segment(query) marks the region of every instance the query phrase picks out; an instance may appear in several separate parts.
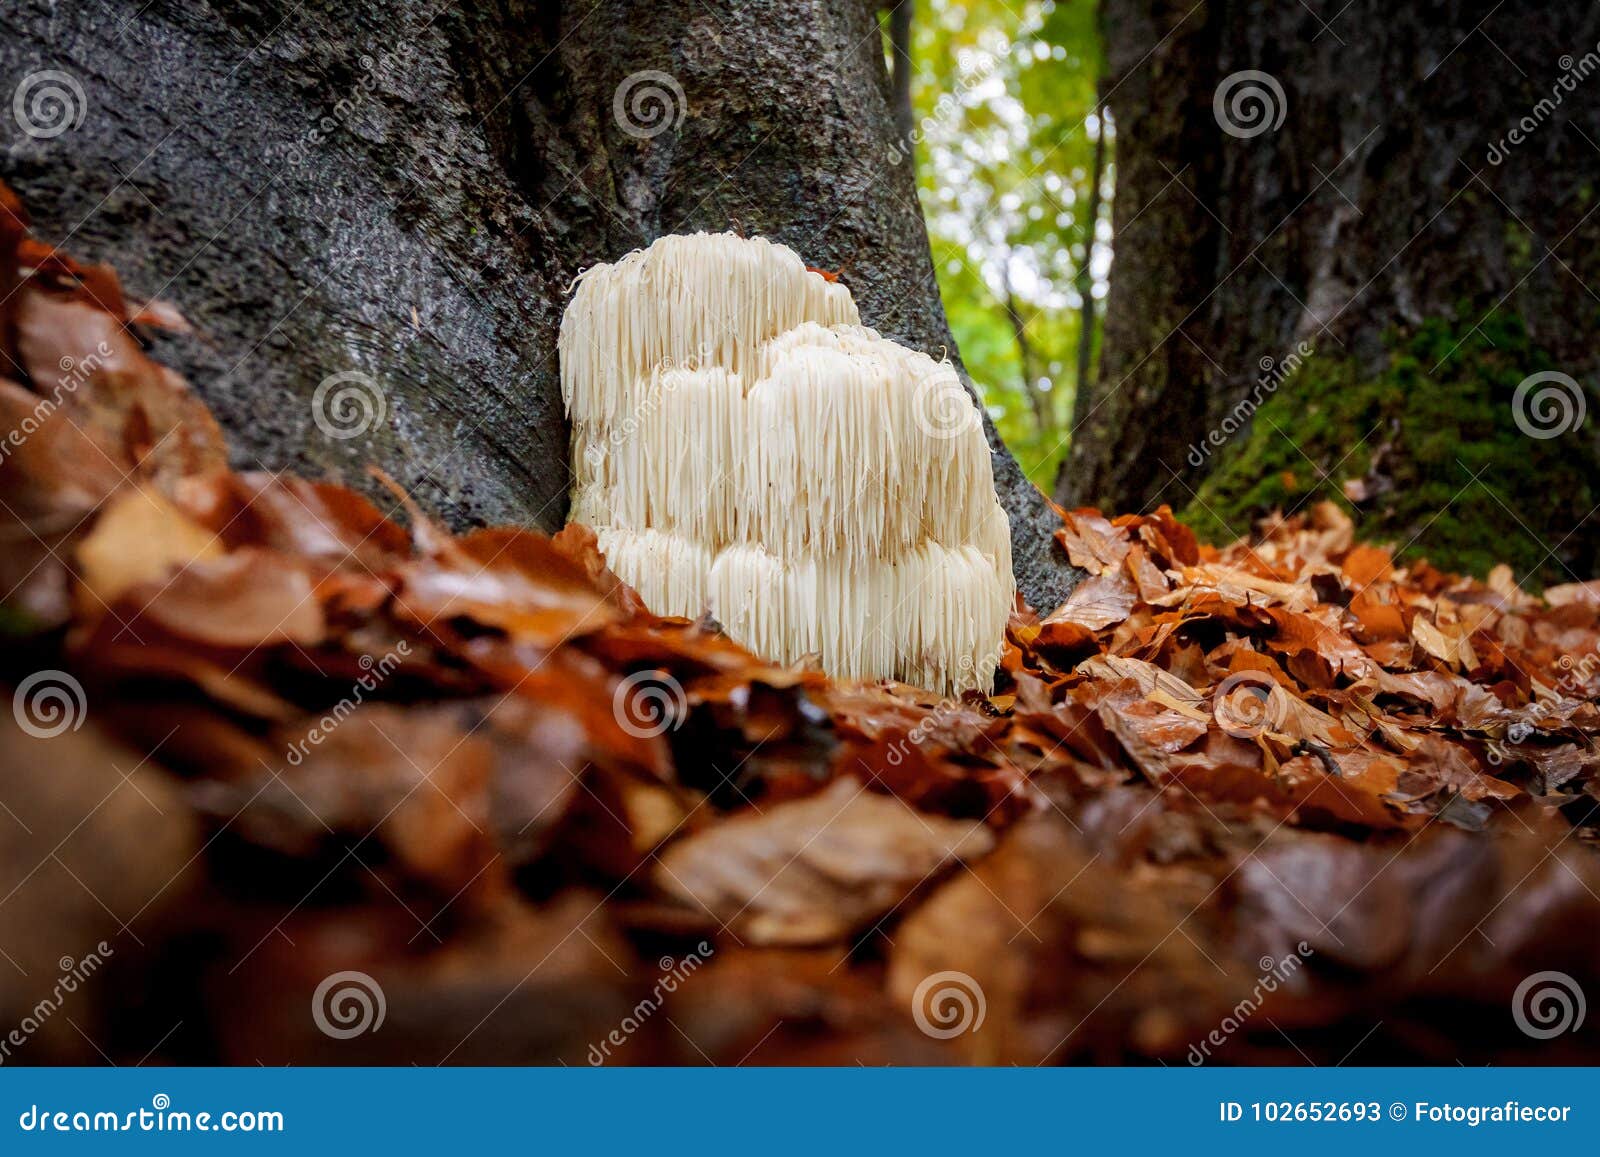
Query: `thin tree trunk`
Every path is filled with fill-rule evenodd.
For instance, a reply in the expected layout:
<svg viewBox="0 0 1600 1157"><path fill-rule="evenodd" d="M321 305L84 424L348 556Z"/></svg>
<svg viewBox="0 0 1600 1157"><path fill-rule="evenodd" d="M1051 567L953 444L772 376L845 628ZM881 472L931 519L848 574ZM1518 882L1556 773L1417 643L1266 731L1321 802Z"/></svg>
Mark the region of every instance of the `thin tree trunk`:
<svg viewBox="0 0 1600 1157"><path fill-rule="evenodd" d="M1106 152L1105 106L1102 102L1099 106L1100 130L1094 148L1083 261L1076 280L1081 302L1081 328L1077 362L1077 382L1080 393L1090 389L1094 341L1095 309L1092 262L1096 243L1097 227L1102 204L1102 185Z"/></svg>
<svg viewBox="0 0 1600 1157"><path fill-rule="evenodd" d="M914 63L912 55L912 39L916 0L898 0L890 10L889 25L891 56L891 105L896 133L909 152L913 147L914 117L912 99L912 81L914 73Z"/></svg>
<svg viewBox="0 0 1600 1157"><path fill-rule="evenodd" d="M1043 437L1053 434L1056 424L1053 413L1051 396L1040 388L1040 378L1033 349L1027 334L1027 324L1022 315L1019 301L1015 294L1010 275L1010 255L1008 251L1002 274L1006 308L1019 356L1021 386L1033 412L1039 434Z"/></svg>
<svg viewBox="0 0 1600 1157"><path fill-rule="evenodd" d="M1080 297L1080 335L1077 353L1077 370L1073 420L1075 433L1078 426L1084 422L1090 410L1094 386L1093 372L1096 307L1093 295L1093 274L1092 263L1098 223L1102 204L1102 187L1106 150L1105 106L1103 99L1097 106L1100 122L1100 130L1094 147L1083 259L1076 278L1076 284ZM1059 502L1071 491L1067 476L1071 464L1069 458L1063 460L1059 466L1053 488Z"/></svg>

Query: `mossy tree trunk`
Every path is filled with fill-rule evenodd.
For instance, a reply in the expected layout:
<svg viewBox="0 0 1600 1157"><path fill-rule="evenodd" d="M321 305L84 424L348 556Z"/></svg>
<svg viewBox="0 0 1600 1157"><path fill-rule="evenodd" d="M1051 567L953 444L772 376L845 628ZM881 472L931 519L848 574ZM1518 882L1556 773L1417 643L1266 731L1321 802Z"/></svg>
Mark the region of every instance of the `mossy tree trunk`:
<svg viewBox="0 0 1600 1157"><path fill-rule="evenodd" d="M864 0L798 6L783 0L605 0L591 5L511 0L491 5L373 0L259 0L222 4L105 0L67 5L27 0L0 9L0 84L6 94L45 70L69 76L84 116L55 135L31 137L6 120L3 174L32 206L41 235L120 269L135 294L161 293L196 323L196 339L167 341L160 355L183 371L211 403L236 446L239 462L361 481L373 462L454 522L513 521L554 529L565 519L568 469L554 339L573 275L669 232L734 229L787 242L815 267L842 270L868 324L930 354L954 348L937 291L911 167L899 155L876 5ZM1012 521L1019 582L1032 602L1048 610L1063 598L1073 574L1050 537L1057 521L990 429L998 489ZM313 422L313 394L328 376L352 371L380 383L387 412L358 438L331 438Z"/></svg>
<svg viewBox="0 0 1600 1157"><path fill-rule="evenodd" d="M1500 6L1491 0L1279 4L1261 0L1103 0L1108 102L1117 120L1115 250L1100 377L1079 395L1073 451L1058 484L1058 500L1137 510L1166 501L1207 523L1216 535L1248 532L1252 515L1350 491L1363 531L1470 568L1498 556L1553 577L1596 572L1596 422L1573 424L1554 437L1529 437L1517 423L1516 388L1532 373L1555 370L1577 384L1546 378L1520 404L1525 411L1544 386L1555 389L1528 422L1541 435L1593 400L1600 296L1600 9L1593 5Z"/></svg>

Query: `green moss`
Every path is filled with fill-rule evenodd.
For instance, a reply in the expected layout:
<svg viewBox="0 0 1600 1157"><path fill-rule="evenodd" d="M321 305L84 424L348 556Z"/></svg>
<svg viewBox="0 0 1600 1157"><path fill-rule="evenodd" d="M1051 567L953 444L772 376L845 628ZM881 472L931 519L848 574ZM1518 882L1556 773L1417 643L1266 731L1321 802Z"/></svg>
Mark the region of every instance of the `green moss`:
<svg viewBox="0 0 1600 1157"><path fill-rule="evenodd" d="M1531 233L1514 220L1508 220L1505 226L1506 236L1505 240L1507 257L1513 273L1519 276L1533 266L1533 244L1535 239Z"/></svg>
<svg viewBox="0 0 1600 1157"><path fill-rule="evenodd" d="M1498 562L1508 562L1530 586L1590 577L1596 570L1596 534L1584 520L1596 503L1600 468L1587 425L1548 440L1530 437L1516 425L1512 401L1518 385L1532 373L1555 368L1513 315L1493 314L1473 328L1435 320L1410 333L1391 337L1386 368L1374 376L1349 357L1316 353L1257 410L1249 429L1225 448L1185 515L1198 532L1213 541L1226 541L1271 509L1298 510L1319 499L1335 500L1356 519L1360 536L1403 548L1402 557L1424 557L1444 569L1481 575ZM1385 489L1354 506L1341 489L1346 480L1369 479Z"/></svg>
<svg viewBox="0 0 1600 1157"><path fill-rule="evenodd" d="M39 634L43 628L32 616L18 609L0 604L0 640L8 640L23 639Z"/></svg>

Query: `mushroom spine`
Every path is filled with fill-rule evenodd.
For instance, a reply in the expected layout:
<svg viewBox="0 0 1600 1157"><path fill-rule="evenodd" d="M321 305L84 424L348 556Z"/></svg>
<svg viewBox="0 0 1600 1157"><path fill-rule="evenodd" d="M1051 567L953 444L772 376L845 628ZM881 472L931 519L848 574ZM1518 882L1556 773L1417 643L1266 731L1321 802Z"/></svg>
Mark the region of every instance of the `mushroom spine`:
<svg viewBox="0 0 1600 1157"><path fill-rule="evenodd" d="M848 289L809 270L791 249L763 239L703 233L671 237L582 274L562 321L559 346L563 399L572 427L572 519L593 526L610 566L659 613L693 616L709 609L735 640L780 663L816 654L824 670L841 679L895 678L945 692L991 687L1014 594L1008 521L995 495L990 456L977 411L951 364L899 345L863 326Z"/></svg>

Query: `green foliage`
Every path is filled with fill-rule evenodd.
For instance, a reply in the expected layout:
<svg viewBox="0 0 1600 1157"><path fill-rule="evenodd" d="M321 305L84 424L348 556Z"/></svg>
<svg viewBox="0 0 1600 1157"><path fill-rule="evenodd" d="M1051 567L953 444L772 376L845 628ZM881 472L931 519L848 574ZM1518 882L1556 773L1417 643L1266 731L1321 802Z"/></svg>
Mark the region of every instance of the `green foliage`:
<svg viewBox="0 0 1600 1157"><path fill-rule="evenodd" d="M1183 517L1204 536L1220 543L1248 530L1253 519L1274 509L1298 510L1321 498L1336 501L1357 520L1360 536L1402 547L1402 557L1423 557L1444 569L1483 575L1496 563L1507 562L1528 585L1573 580L1568 567L1592 569L1594 545L1566 537L1600 498L1600 460L1582 428L1548 439L1529 437L1515 423L1513 401L1518 385L1532 373L1554 368L1548 356L1531 342L1520 317L1496 313L1470 329L1442 320L1430 321L1408 335L1394 335L1387 365L1378 375L1363 374L1354 359L1314 355L1255 414L1250 430L1228 446ZM1355 478L1383 491L1357 507L1345 498L1341 485Z"/></svg>
<svg viewBox="0 0 1600 1157"><path fill-rule="evenodd" d="M1080 276L1090 261L1092 292L1103 298L1109 255L1109 204L1102 204L1098 227L1087 216L1095 143L1103 125L1093 113L1102 65L1093 0L931 0L918 8L913 47L915 78L913 97L919 188L931 235L934 262L954 336L1003 438L1034 481L1049 490L1070 429L1081 326ZM1008 285L1033 353L1033 376L1044 381L1046 418L1041 422L1025 385L1020 353L1007 303ZM1108 157L1101 187L1109 191L1112 178Z"/></svg>
<svg viewBox="0 0 1600 1157"><path fill-rule="evenodd" d="M42 628L35 618L24 611L8 606L0 606L0 639L9 640L23 639L41 633Z"/></svg>

